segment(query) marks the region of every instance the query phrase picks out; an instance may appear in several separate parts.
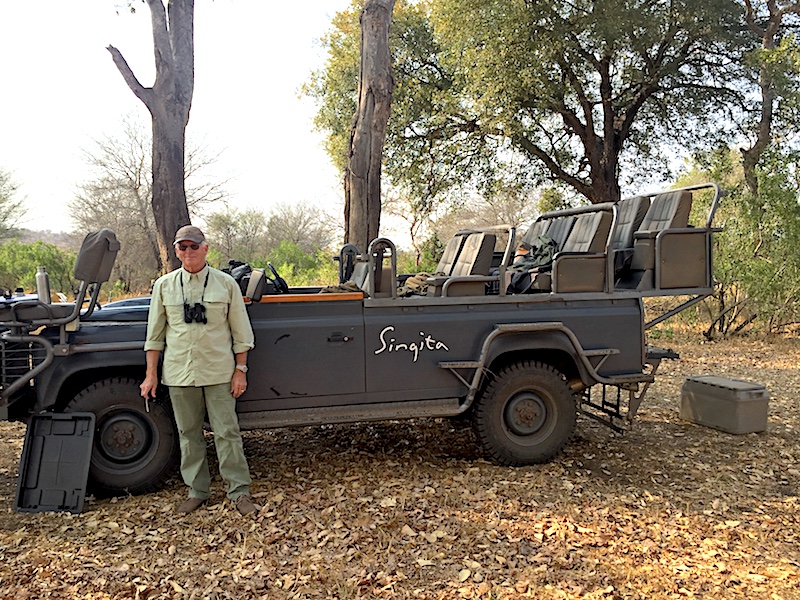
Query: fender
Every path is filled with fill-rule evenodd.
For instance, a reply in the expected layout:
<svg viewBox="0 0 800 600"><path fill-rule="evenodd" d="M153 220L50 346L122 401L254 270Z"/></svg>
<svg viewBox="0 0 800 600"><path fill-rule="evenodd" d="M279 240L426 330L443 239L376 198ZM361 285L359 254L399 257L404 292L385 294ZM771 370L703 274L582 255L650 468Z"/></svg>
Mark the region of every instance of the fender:
<svg viewBox="0 0 800 600"><path fill-rule="evenodd" d="M565 333L558 331L542 331L534 334L519 332L508 332L495 337L490 343L484 364L487 368L503 355L510 353L538 351L553 351L569 356L581 381L588 386L592 385L596 382L586 369L580 358L579 353Z"/></svg>
<svg viewBox="0 0 800 600"><path fill-rule="evenodd" d="M36 412L55 407L62 398L62 390L69 379L78 373L103 370L106 374L110 371L141 370L143 378L145 366L145 354L142 341L142 349L130 350L101 351L78 353L55 359L54 364L38 378L36 387L37 393ZM82 387L88 387L94 381L90 378L82 382Z"/></svg>
<svg viewBox="0 0 800 600"><path fill-rule="evenodd" d="M468 410L476 397L486 371L492 363L489 356L500 357L504 351L519 350L523 351L540 350L564 351L571 358L582 381L587 387L599 383L617 384L623 382L599 375L589 360L589 354L596 355L604 351L587 351L582 348L578 339L572 331L561 322L538 322L536 323L512 323L497 325L484 341L479 360L474 363L440 363L440 367L448 368L455 373L455 369L469 367L474 369L474 374L466 400L460 408L460 413ZM651 374L625 378L624 383L651 380Z"/></svg>

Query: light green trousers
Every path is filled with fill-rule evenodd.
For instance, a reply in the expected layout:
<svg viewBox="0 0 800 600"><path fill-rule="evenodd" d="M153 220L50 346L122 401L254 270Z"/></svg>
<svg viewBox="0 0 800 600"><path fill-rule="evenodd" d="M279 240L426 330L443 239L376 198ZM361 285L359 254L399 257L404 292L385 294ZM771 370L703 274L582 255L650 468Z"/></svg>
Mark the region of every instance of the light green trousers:
<svg viewBox="0 0 800 600"><path fill-rule="evenodd" d="M200 387L168 387L179 434L181 454L181 474L184 482L190 488L189 497L207 499L210 494L210 475L203 429L206 412L213 432L220 473L227 484L227 497L233 500L249 492L251 477L244 453L242 440L235 408L236 401L230 392L230 383Z"/></svg>

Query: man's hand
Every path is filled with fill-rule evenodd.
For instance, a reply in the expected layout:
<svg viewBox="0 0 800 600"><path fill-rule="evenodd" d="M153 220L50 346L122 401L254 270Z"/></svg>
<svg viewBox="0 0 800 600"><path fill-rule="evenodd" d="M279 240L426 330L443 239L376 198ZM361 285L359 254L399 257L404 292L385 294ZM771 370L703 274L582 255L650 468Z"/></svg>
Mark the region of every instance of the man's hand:
<svg viewBox="0 0 800 600"><path fill-rule="evenodd" d="M231 382L231 393L234 398L238 398L245 392L247 387L246 374L239 369L235 369Z"/></svg>
<svg viewBox="0 0 800 600"><path fill-rule="evenodd" d="M157 375L147 375L140 386L141 394L143 398L147 399L156 397L156 391L158 384L158 380Z"/></svg>

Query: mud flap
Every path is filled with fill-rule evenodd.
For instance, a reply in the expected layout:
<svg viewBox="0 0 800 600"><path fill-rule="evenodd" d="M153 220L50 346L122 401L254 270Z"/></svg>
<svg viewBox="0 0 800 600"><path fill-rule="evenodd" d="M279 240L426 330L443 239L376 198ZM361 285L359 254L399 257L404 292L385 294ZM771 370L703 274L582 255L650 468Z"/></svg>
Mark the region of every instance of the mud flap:
<svg viewBox="0 0 800 600"><path fill-rule="evenodd" d="M46 413L32 416L27 428L20 462L16 496L14 507L18 512L66 511L80 514L84 503L93 443L95 419L94 413Z"/></svg>

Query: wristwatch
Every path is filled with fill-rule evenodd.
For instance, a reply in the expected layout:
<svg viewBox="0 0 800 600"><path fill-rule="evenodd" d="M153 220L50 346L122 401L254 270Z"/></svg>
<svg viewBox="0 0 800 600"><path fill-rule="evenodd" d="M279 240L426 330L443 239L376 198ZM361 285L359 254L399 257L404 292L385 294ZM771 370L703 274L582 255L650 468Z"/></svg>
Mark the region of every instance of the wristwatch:
<svg viewBox="0 0 800 600"><path fill-rule="evenodd" d="M244 373L247 373L248 369L247 365L243 364L236 364L235 367L237 369Z"/></svg>

